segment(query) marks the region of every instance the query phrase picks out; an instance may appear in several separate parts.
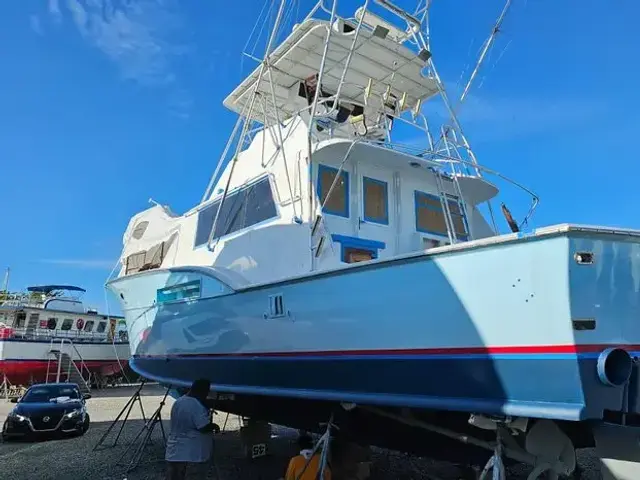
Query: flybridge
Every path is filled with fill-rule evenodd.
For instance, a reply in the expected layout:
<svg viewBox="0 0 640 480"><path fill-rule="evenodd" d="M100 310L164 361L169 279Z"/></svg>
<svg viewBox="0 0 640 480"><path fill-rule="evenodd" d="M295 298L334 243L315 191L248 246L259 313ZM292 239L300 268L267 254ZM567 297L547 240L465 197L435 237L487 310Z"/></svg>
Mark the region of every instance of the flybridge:
<svg viewBox="0 0 640 480"><path fill-rule="evenodd" d="M318 82L323 58L325 37L333 35L331 46L326 56L320 88L320 101L328 106L336 102L355 117L364 113L363 109L371 112L387 107L398 113L410 110L420 111L421 102L439 93L435 78L423 75L429 55L422 52L417 54L389 36L389 30L379 26L373 29L362 28L356 38L357 26L348 21L340 20L331 25L326 20L308 19L296 26L291 34L269 57L269 69L257 68L223 101L226 107L255 121L267 125L273 125L298 115L301 109L309 108L315 96L309 94L309 82ZM350 59L350 68L344 71L344 63ZM259 98L257 106L253 103L254 94Z"/></svg>

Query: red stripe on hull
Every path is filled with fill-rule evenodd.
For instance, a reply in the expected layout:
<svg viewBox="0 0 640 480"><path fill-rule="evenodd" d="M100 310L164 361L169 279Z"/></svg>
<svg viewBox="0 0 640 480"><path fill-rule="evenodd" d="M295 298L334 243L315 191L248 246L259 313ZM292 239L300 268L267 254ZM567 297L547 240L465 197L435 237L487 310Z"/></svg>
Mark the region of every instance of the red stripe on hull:
<svg viewBox="0 0 640 480"><path fill-rule="evenodd" d="M18 385L25 385L34 382L46 381L47 369L48 365L50 372L57 372L57 362L53 361L49 364L47 361L39 360L0 360L0 376L4 375L10 383ZM96 372L105 375L111 375L121 370L117 361L109 360L92 360L83 362L92 373ZM123 369L128 364L127 360L121 360Z"/></svg>
<svg viewBox="0 0 640 480"><path fill-rule="evenodd" d="M559 354L598 353L608 348L615 347L630 351L640 350L640 345L620 344L602 344L578 345L570 344L568 345L552 345L530 346L461 347L414 349L392 349L305 351L277 352L245 352L223 353L188 353L161 355L156 355L162 357L187 357L192 356L205 357L280 357L303 356L329 356L352 355L364 356L381 355L455 355L484 354L488 355L511 354ZM134 355L134 357L146 358L146 355Z"/></svg>

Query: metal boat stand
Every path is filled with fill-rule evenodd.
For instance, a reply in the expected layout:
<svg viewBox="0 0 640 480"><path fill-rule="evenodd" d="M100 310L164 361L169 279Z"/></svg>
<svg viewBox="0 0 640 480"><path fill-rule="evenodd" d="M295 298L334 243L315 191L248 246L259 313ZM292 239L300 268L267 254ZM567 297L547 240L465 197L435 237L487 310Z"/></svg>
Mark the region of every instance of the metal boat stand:
<svg viewBox="0 0 640 480"><path fill-rule="evenodd" d="M166 435L163 424L161 412L166 402L166 399L172 387L168 386L158 407L149 419L145 423L131 443L132 446L137 443L131 459L125 469L125 473L129 473L139 466L146 447L152 442L151 438L155 427L159 424L162 435L163 442L163 446L166 446ZM130 450L126 450L120 458L117 464L122 465L122 461L128 454Z"/></svg>
<svg viewBox="0 0 640 480"><path fill-rule="evenodd" d="M331 437L332 429L338 430L338 427L333 422L333 413L326 425L326 429L314 446L312 453L306 462L302 470L296 479L299 480L305 472L312 459L321 448L321 455L320 462L318 467L319 471L317 476L318 480L324 480L324 475L328 462L331 443Z"/></svg>
<svg viewBox="0 0 640 480"><path fill-rule="evenodd" d="M507 424L503 422L496 422L496 442L490 442L465 434L461 434L454 431L424 422L409 415L399 415L382 410L376 407L360 407L377 414L414 427L422 428L458 441L464 443L489 450L493 453L482 472L479 480L486 480L490 471L492 472L491 480L506 480L506 473L502 458L507 457L518 462L530 465L534 469L527 475L527 480L534 480L543 479L556 480L561 476L568 476L576 471L575 458L573 462L568 462L561 456L564 452L559 449L554 450L554 455L533 454L519 446L509 432ZM552 421L541 421L528 431L530 432L537 428L535 448L541 442L537 441L547 432L550 444L560 445L563 440L562 433Z"/></svg>
<svg viewBox="0 0 640 480"><path fill-rule="evenodd" d="M484 480L487 478L489 471L492 471L492 480L506 480L506 475L504 465L502 458L503 453L502 450L502 425L498 425L496 432L496 443L493 454L488 461L482 471L479 477L479 480Z"/></svg>
<svg viewBox="0 0 640 480"><path fill-rule="evenodd" d="M143 380L135 392L130 398L105 432L93 448L93 452L99 449L111 448L116 446L131 412L136 403L139 405L143 420L146 424L147 421L141 399L141 392L147 380ZM119 431L111 445L104 445L105 440L120 420L124 413L124 416Z"/></svg>
<svg viewBox="0 0 640 480"><path fill-rule="evenodd" d="M12 388L12 384L9 381L6 375L7 374L3 374L3 380L1 384L0 385L0 398L4 398L6 399L10 398L10 392Z"/></svg>

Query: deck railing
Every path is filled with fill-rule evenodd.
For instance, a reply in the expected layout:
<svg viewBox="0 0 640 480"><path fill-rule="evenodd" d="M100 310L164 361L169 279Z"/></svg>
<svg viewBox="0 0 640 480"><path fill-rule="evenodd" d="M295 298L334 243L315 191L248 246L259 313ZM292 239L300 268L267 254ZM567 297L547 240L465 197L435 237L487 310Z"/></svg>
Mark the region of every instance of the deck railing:
<svg viewBox="0 0 640 480"><path fill-rule="evenodd" d="M99 333L97 332L87 332L76 330L51 330L44 328L15 328L14 327L0 327L0 339L14 339L37 340L58 340L67 339L84 342L107 343L114 342L108 332ZM128 342L128 336L126 331L120 331L116 333L115 343L122 343Z"/></svg>

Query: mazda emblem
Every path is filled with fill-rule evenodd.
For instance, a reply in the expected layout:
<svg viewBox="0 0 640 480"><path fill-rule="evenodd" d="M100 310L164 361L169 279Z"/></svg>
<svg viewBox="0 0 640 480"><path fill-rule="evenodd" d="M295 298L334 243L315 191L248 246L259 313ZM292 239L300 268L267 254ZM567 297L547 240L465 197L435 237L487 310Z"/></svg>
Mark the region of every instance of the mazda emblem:
<svg viewBox="0 0 640 480"><path fill-rule="evenodd" d="M50 418L49 416L45 416L44 418L43 416L43 421L45 422L49 422Z"/></svg>

